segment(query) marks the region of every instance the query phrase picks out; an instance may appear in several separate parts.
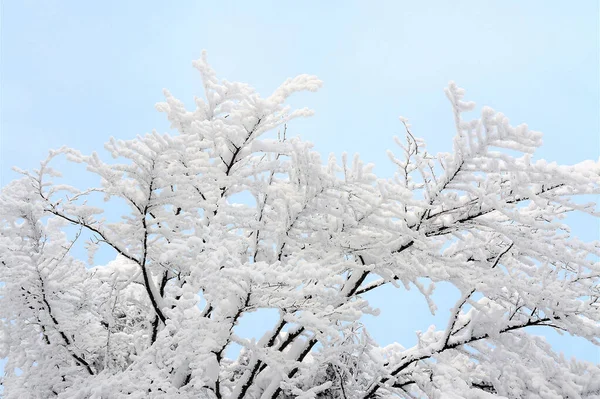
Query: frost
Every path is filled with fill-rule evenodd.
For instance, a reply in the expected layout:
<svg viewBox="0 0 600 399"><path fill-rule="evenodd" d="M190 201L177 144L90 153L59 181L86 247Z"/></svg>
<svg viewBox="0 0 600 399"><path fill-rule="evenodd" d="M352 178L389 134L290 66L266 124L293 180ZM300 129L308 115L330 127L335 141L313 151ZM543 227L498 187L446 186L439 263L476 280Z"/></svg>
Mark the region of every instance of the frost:
<svg viewBox="0 0 600 399"><path fill-rule="evenodd" d="M105 148L115 160L108 164L97 154L86 155L66 147L51 152L36 171L19 171L24 176L3 188L1 199L0 354L7 357L3 385L6 398L46 397L73 398L149 397L230 399L423 397L440 398L599 397L600 368L595 364L565 359L526 328L533 326L564 332L600 345L598 242L587 243L571 236L565 216L573 211L598 217L597 204L580 201L600 193L600 162L588 160L570 167L532 158L542 136L523 125L513 127L504 115L484 106L478 119L464 118L476 105L464 100L465 91L452 82L447 89L455 128L452 153L431 154L405 118L400 119L407 134L387 156L397 169L393 179L379 179L359 156L322 159L310 144L292 136L294 118L312 115L310 109L293 109L285 102L297 91L316 91L322 83L310 74L288 79L268 97L261 97L249 85L219 79L204 56L193 64L203 77L204 97L195 99L193 112L166 90L164 103L156 104L179 134L171 135L153 133L130 140L110 139ZM368 293L388 284L409 289L415 286L432 311L451 311L446 323L419 330L415 347L392 344L381 348L361 323L363 315L378 315L365 298ZM52 159L61 156L85 165L101 186L85 190L53 183ZM108 246L118 254L114 261L88 269L70 253L82 230L91 236L90 255L100 246ZM105 209L86 203L94 193L126 203L119 223L106 223ZM246 314L272 311L276 323L257 327L258 334L244 337L237 327ZM435 303L435 288L452 284L461 294L454 303ZM398 309L398 319L405 317L404 309Z"/></svg>

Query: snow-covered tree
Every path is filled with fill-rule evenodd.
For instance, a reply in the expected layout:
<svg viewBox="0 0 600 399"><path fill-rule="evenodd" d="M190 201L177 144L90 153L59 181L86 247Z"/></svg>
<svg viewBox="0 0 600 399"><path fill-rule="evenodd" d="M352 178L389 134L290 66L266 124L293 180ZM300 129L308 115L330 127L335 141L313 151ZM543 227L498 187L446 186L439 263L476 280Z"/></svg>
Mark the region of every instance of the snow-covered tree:
<svg viewBox="0 0 600 399"><path fill-rule="evenodd" d="M310 109L291 109L285 102L295 91L316 91L322 84L315 76L302 75L286 81L266 99L246 85L218 79L204 57L193 64L201 72L205 97L195 99L195 111L189 111L168 92L156 109L165 113L178 135L152 133L129 141L110 140L105 147L117 161L105 162L95 153L88 156L67 147L52 152L36 171L22 171L23 177L3 187L0 203L1 357L7 358L3 383L6 398L255 398L434 398L600 398L600 368L595 364L566 359L526 328L534 326L566 332L600 345L600 243L577 240L563 220L570 211L599 216L596 204L584 201L600 192L600 163L589 160L569 167L532 159L541 142L541 135L523 125L512 127L505 116L485 107L478 119L466 120L462 114L475 106L463 100L464 91L451 83L446 90L456 128L452 152L432 155L403 118L406 140L396 140L400 150L388 156L398 169L392 179L379 178L359 158L323 161L310 145L285 132L291 119L311 115ZM363 296L385 285L398 285L397 296L412 288L419 290L434 312L433 291L440 282L452 284L462 294L452 309L446 324L419 333L417 346L378 346L360 322L363 315L377 313ZM99 187L82 189L53 182L52 159L64 155L101 179ZM235 328L243 315L263 309L275 309L280 317L258 341L237 335ZM107 245L119 255L106 266L90 267L72 254L76 239L90 233L89 249ZM97 194L128 204L119 222L107 222L104 208L90 205ZM243 347L236 358L226 356L233 343ZM242 194L247 201L231 200Z"/></svg>

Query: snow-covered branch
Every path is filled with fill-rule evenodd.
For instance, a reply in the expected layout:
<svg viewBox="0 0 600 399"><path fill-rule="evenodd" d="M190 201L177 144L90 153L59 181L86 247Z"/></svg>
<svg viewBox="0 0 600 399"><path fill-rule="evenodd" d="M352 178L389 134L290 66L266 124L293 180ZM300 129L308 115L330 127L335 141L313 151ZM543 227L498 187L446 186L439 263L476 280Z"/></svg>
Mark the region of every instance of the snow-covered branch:
<svg viewBox="0 0 600 399"><path fill-rule="evenodd" d="M600 243L582 241L573 235L565 217L572 212L597 217L600 213L591 196L600 194L600 164L591 160L567 167L532 158L542 139L524 125L512 126L504 115L485 107L478 118L466 120L463 112L476 109L454 83L446 89L455 130L450 153L431 154L405 118L406 141L396 139L401 154L387 153L398 172L391 179L380 179L360 157L322 160L310 144L292 136L294 118L312 115L308 109L293 109L285 103L297 91L317 91L322 82L308 74L289 79L268 97L262 97L247 85L218 79L204 55L194 64L203 79L204 99L197 98L192 112L168 92L156 109L165 113L177 135L152 133L129 140L110 139L105 147L115 160L105 163L98 154L84 155L68 147L52 152L35 172L22 171L23 177L4 187L0 198L2 283L0 295L2 355L8 358L4 387L6 397L165 397L249 399L309 398L438 397L442 392L464 397L550 395L557 397L590 397L598 392L599 365L565 360L545 342L529 333L528 326L554 329L600 344ZM361 323L363 315L377 315L365 296L385 285L418 289L433 312L441 305L433 297L437 283L452 284L460 293L445 326L418 335L418 344L407 349L399 343L380 348ZM59 154L85 165L101 186L81 189L52 181L60 175L50 166ZM99 245L109 246L118 256L106 266L87 267L73 256L72 225L90 235L90 257ZM278 312L274 325L264 326L261 339L248 338L237 327L249 313L269 310ZM121 205L94 206L100 196ZM121 211L117 222L107 222L109 212Z"/></svg>

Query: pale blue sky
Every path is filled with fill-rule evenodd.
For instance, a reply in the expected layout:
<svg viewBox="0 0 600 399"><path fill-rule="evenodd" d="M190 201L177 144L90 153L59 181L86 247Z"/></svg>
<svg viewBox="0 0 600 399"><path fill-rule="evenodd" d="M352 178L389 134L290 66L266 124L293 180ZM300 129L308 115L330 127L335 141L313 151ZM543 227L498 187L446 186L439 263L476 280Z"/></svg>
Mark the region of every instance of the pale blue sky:
<svg viewBox="0 0 600 399"><path fill-rule="evenodd" d="M321 153L360 152L366 161L377 163L376 171L385 177L394 173L384 151L393 147L392 135L403 135L397 116L409 117L416 135L426 138L432 152L451 150L452 117L442 89L452 79L467 90L467 98L504 112L515 123L527 122L532 129L544 132L545 144L537 156L567 164L600 156L599 1L369 1L287 2L29 1L1 0L1 47L0 186L16 177L10 167L34 168L50 149L66 145L88 152L100 150L109 137L128 138L154 130L168 131L166 119L152 108L162 97L163 87L190 105L193 95L202 95L198 74L190 65L205 48L219 76L249 83L266 95L286 78L303 72L317 75L326 83L321 91L295 97L294 105L314 107L316 116L292 123L289 132L313 142ZM440 323L451 304L441 304L439 318L421 316L427 307L413 294L394 300L400 293L389 290L371 299L383 310L379 321L366 320L375 338L383 344L396 340L412 345L416 329L426 330L431 322ZM551 337L553 343L568 355L600 362L598 349L579 340ZM598 221L574 218L575 230L585 239L599 239ZM415 310L411 320L398 320L397 313L408 306ZM71 177L79 184L87 183L83 174L75 173Z"/></svg>

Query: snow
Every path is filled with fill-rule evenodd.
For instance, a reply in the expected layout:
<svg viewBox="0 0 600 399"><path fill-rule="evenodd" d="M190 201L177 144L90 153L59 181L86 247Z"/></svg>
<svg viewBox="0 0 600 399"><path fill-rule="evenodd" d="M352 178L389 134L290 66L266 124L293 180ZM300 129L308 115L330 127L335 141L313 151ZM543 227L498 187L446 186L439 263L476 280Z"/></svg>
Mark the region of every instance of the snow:
<svg viewBox="0 0 600 399"><path fill-rule="evenodd" d="M600 246L571 237L564 215L576 211L597 217L596 204L581 204L577 197L600 194L600 162L589 160L569 167L541 160L532 163L532 154L541 144L541 135L524 125L513 127L504 115L484 106L479 117L468 121L463 114L475 109L475 103L464 101L465 91L452 82L446 90L456 127L453 153L429 154L425 142L414 136L405 118L406 141L398 139L399 153L387 152L397 171L393 179L379 179L359 157L328 158L326 166L309 142L273 135L296 118L313 114L308 108L293 109L285 103L294 92L318 90L322 82L306 74L287 80L268 97L262 97L246 84L219 80L204 56L193 64L202 74L205 92L191 111L169 93L157 109L165 113L178 135L161 135L156 132L130 140L111 140L105 147L119 162L105 163L97 153L87 156L66 148L52 152L37 171L23 172L23 178L5 186L0 197L2 282L0 297L1 354L8 357L3 385L5 397L205 397L274 399L278 395L340 398L393 397L407 393L417 397L456 398L598 396L599 365L562 358L543 340L526 330L531 326L562 331L600 345L598 297ZM364 295L388 284L417 287L431 311L451 309L447 323L418 332L416 345L378 346L360 320L366 315L378 315ZM53 183L52 159L62 153L83 164L103 185L92 191L124 201L130 207L118 223L104 222L104 208L85 205L91 191ZM72 255L67 225L77 225L119 254L113 262L88 269ZM260 311L273 314L269 325L257 325L253 337L242 336L239 326ZM441 303L433 293L447 285L463 293L455 304ZM398 309L397 318L402 322L406 309Z"/></svg>

